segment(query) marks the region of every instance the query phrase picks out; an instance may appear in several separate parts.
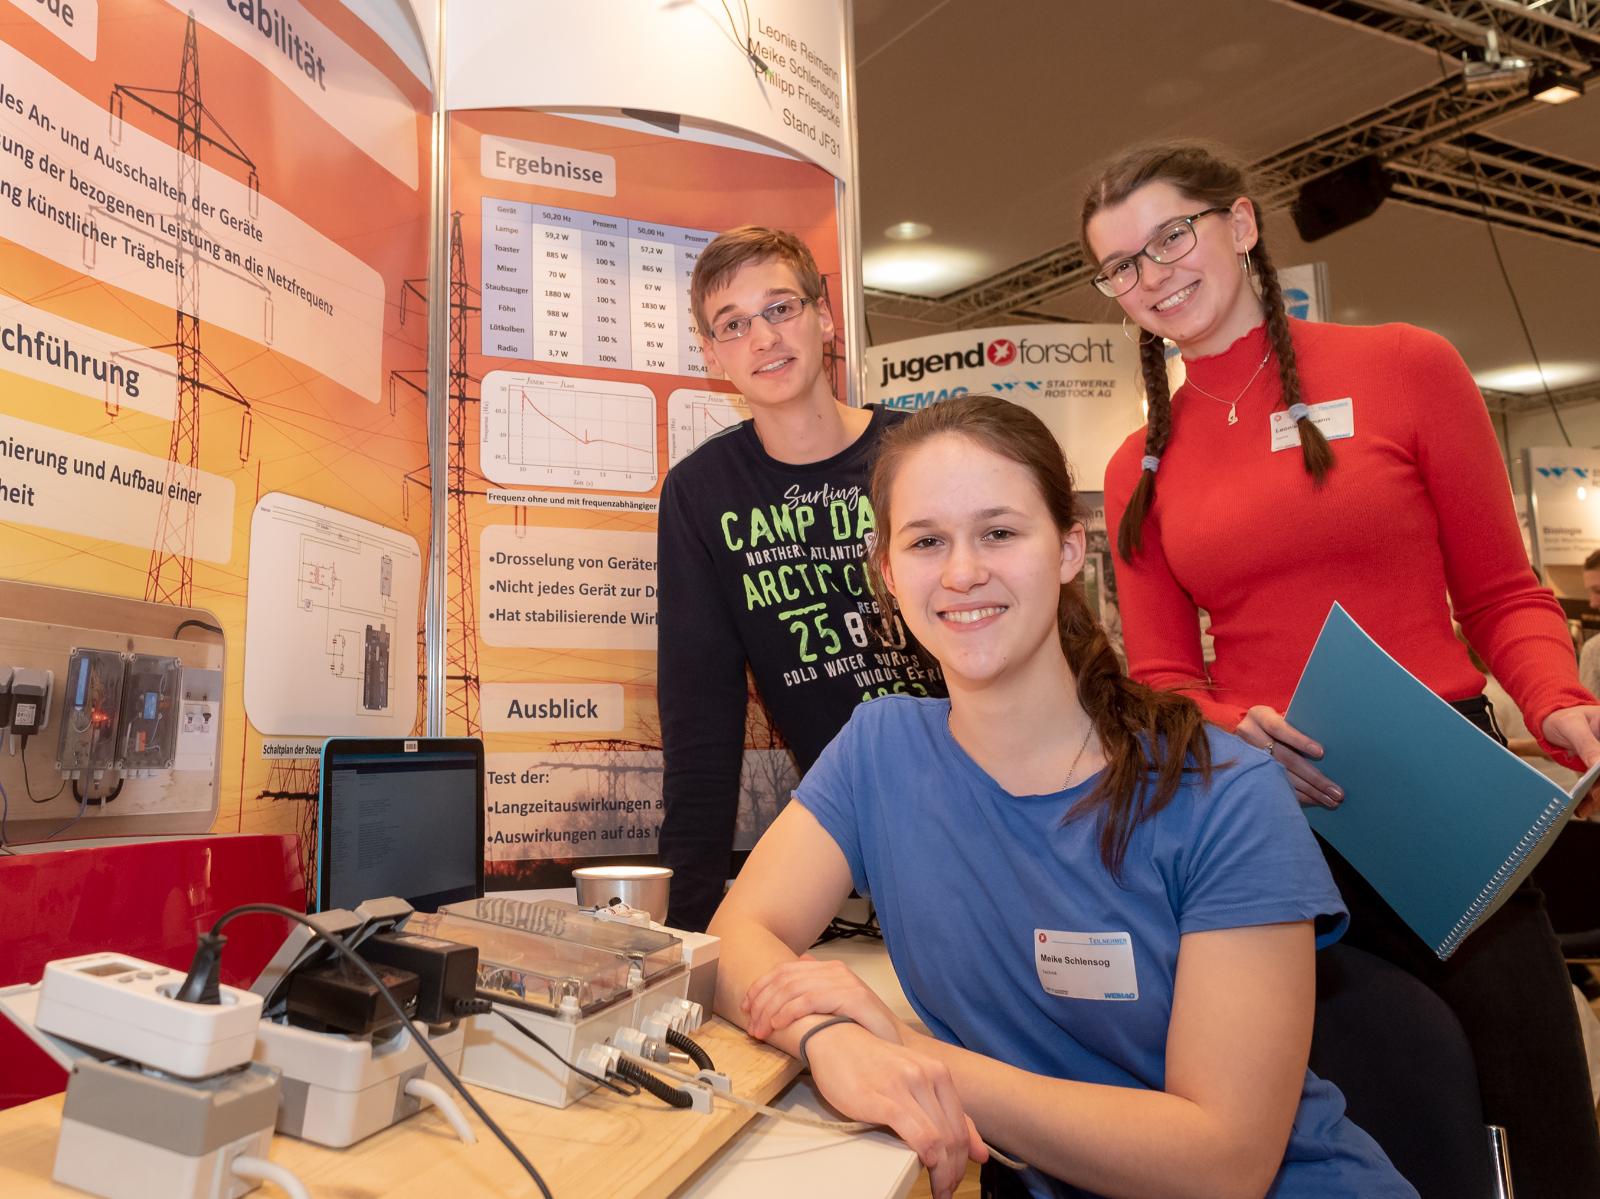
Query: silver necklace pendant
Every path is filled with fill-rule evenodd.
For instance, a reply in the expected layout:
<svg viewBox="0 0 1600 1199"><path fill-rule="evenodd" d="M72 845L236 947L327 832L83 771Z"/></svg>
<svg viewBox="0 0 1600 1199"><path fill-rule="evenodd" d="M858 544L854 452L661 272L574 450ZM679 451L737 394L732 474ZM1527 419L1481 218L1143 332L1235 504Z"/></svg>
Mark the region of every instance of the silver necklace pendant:
<svg viewBox="0 0 1600 1199"><path fill-rule="evenodd" d="M1237 414L1235 401L1230 407L1226 423L1230 426L1237 424L1239 419Z"/></svg>

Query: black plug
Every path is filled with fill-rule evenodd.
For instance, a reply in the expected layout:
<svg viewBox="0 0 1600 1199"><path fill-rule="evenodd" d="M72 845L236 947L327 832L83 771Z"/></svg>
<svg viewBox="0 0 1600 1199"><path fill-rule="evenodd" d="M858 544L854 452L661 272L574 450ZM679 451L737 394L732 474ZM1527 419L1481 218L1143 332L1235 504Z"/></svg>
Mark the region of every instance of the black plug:
<svg viewBox="0 0 1600 1199"><path fill-rule="evenodd" d="M225 936L208 932L200 934L189 972L172 997L182 1002L198 1004L220 1005L220 954L227 941Z"/></svg>

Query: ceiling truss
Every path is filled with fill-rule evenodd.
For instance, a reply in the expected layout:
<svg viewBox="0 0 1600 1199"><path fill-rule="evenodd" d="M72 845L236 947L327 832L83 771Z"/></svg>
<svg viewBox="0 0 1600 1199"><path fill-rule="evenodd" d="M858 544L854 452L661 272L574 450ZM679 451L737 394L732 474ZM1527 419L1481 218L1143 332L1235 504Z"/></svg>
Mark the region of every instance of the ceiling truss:
<svg viewBox="0 0 1600 1199"><path fill-rule="evenodd" d="M1543 391L1532 393L1509 392L1492 389L1482 389L1484 400L1490 412L1499 415L1513 416L1547 411L1553 406L1558 409L1566 409L1588 404L1600 403L1600 382L1589 382L1560 389L1553 389L1547 394Z"/></svg>
<svg viewBox="0 0 1600 1199"><path fill-rule="evenodd" d="M1365 156L1378 156L1395 179L1394 196L1400 201L1600 249L1600 170L1485 136L1478 130L1535 104L1524 90L1467 92L1454 72L1441 81L1257 162L1253 169L1263 183L1258 199L1268 211L1288 206L1304 184ZM1451 58L1482 43L1491 24L1499 32L1501 51L1561 65L1594 87L1600 82L1600 0L1290 0L1284 1L1412 43L1426 45ZM970 328L1005 320L1042 319L1030 309L1087 283L1093 272L1078 242L1071 242L938 299L867 289L867 314L942 328Z"/></svg>

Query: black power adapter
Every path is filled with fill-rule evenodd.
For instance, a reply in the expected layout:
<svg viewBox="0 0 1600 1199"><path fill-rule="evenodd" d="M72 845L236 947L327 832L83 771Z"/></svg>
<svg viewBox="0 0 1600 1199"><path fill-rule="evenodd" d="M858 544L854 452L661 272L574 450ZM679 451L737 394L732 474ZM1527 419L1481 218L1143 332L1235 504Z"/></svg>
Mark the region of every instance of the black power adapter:
<svg viewBox="0 0 1600 1199"><path fill-rule="evenodd" d="M402 931L376 934L365 939L356 948L356 952L371 963L410 972L418 977L416 1018L430 1025L452 1024L463 1014L461 1005L470 1003L476 996L478 961L478 947Z"/></svg>
<svg viewBox="0 0 1600 1199"><path fill-rule="evenodd" d="M384 1001L378 988L358 969L342 959L328 964L296 970L289 978L285 1010L291 1024L313 1030L338 1032L360 1037L375 1036L400 1026L400 1020ZM419 984L417 975L404 969L375 965L374 972L408 1016L414 1018Z"/></svg>

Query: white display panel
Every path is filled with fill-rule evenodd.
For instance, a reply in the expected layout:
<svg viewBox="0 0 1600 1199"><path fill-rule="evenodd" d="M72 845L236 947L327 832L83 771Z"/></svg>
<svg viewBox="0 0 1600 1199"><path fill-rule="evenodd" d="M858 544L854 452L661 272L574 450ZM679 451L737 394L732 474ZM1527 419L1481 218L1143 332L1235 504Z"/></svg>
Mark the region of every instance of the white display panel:
<svg viewBox="0 0 1600 1199"><path fill-rule="evenodd" d="M257 730L268 735L355 736L398 736L412 731L416 715L416 644L422 559L417 541L409 535L335 509L281 493L269 493L257 503L252 519L244 688L246 712Z"/></svg>

